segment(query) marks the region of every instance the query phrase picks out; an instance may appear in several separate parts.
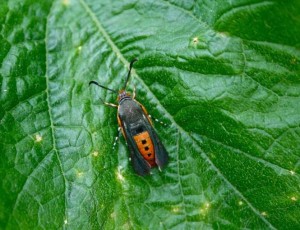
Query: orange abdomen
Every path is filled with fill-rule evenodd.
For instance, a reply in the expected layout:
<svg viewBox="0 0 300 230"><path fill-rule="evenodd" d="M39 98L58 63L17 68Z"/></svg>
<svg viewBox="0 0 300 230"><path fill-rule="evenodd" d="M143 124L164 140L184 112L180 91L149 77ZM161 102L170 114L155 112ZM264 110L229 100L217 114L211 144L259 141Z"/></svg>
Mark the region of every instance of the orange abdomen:
<svg viewBox="0 0 300 230"><path fill-rule="evenodd" d="M143 157L151 166L155 166L156 165L155 160L155 153L153 143L147 131L145 131L133 136L133 137L136 143L140 153L141 153Z"/></svg>

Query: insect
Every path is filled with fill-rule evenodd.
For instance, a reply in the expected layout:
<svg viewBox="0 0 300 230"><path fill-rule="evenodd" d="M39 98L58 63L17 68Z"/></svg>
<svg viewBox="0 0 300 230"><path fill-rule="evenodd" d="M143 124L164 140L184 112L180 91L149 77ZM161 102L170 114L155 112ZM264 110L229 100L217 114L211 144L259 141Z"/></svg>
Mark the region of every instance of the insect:
<svg viewBox="0 0 300 230"><path fill-rule="evenodd" d="M168 154L166 150L153 127L151 119L143 105L136 100L135 99L135 88L132 97L126 90L127 84L132 70L133 64L138 59L133 59L130 63L128 74L123 88L118 91L108 88L95 81L90 81L89 85L93 84L117 94L118 105L105 102L101 99L104 104L108 106L117 108L117 118L119 126L129 148L131 161L134 169L136 173L142 176L146 175L150 173L151 168L156 167L163 168L168 162Z"/></svg>

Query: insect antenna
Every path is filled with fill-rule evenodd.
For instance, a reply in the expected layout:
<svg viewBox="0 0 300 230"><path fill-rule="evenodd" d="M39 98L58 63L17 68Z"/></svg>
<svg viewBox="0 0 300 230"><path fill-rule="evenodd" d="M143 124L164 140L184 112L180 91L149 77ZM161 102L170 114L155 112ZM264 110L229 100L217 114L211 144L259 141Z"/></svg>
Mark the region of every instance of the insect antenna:
<svg viewBox="0 0 300 230"><path fill-rule="evenodd" d="M90 80L89 85L94 84L100 87L115 93L117 94L119 93L115 90L111 89L99 84L99 83L95 81L91 81Z"/></svg>
<svg viewBox="0 0 300 230"><path fill-rule="evenodd" d="M136 59L135 57L130 63L128 74L124 85L124 89L126 89L127 84L130 77L132 67L133 67L134 62L138 61L137 57Z"/></svg>
<svg viewBox="0 0 300 230"><path fill-rule="evenodd" d="M114 90L101 85L97 82L95 81L91 81L90 80L89 85L94 84L100 87L110 91L114 93L118 94L118 92ZM110 103L104 102L104 99L103 101L100 97L100 99L102 102L104 104L111 107L117 107L119 106Z"/></svg>

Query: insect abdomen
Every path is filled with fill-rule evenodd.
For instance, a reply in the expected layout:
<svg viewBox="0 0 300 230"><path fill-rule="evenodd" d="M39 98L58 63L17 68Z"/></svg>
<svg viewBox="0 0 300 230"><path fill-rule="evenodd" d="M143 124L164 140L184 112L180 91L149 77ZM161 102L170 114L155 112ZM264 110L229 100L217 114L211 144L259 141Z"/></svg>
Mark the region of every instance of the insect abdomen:
<svg viewBox="0 0 300 230"><path fill-rule="evenodd" d="M144 131L133 136L134 139L137 145L139 151L142 155L143 157L152 167L156 165L155 160L155 152L152 140L151 139L148 131Z"/></svg>

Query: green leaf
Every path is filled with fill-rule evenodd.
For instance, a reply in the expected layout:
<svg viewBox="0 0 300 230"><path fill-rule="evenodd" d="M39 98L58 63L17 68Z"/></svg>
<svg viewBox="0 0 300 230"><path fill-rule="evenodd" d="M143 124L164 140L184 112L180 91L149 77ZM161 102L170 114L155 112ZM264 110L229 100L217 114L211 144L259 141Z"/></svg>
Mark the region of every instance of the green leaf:
<svg viewBox="0 0 300 230"><path fill-rule="evenodd" d="M0 3L1 36L0 65L1 89L0 102L0 178L0 229L247 229L300 229L300 37L300 2L296 0L286 1L231 0L205 1L146 1L46 0L7 0ZM129 91L136 87L138 100L145 106L150 114L168 125L153 124L169 153L170 161L167 167L161 171L153 168L151 176L141 177L136 175L128 159L128 150L123 137L112 149L117 130L116 110L102 105L100 98L115 104L115 95L97 87L88 87L88 82L93 79L113 89L119 89L124 83L129 63L134 57L138 57L129 85Z"/></svg>

